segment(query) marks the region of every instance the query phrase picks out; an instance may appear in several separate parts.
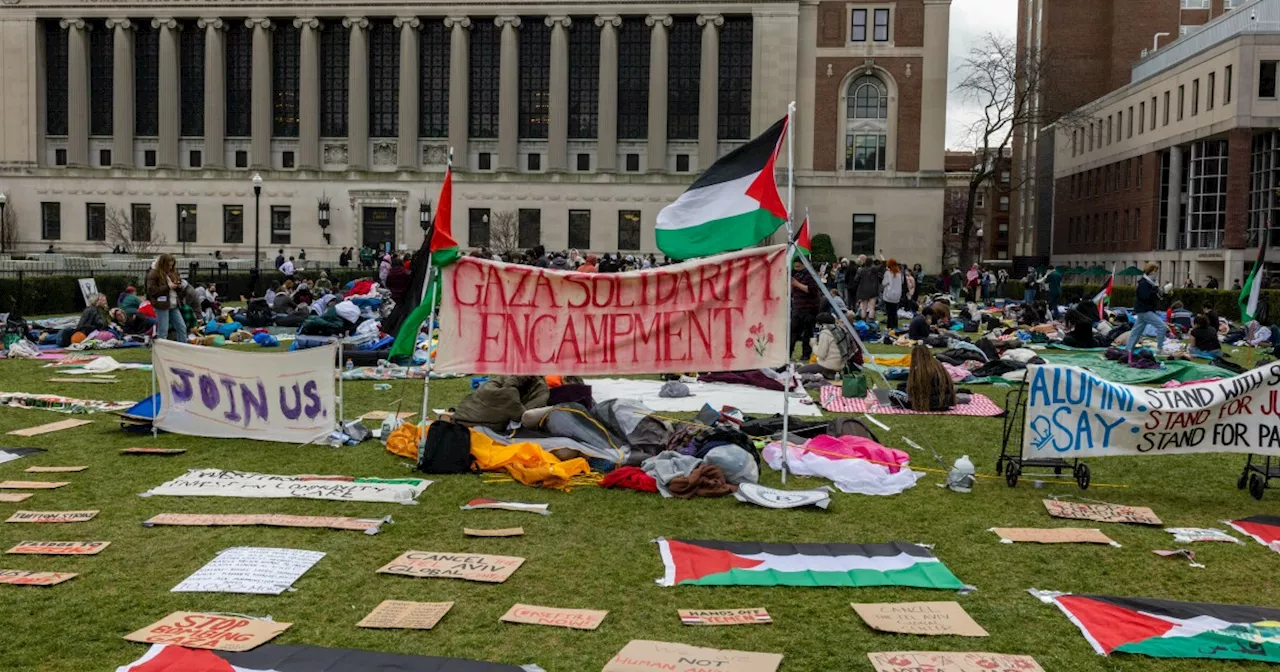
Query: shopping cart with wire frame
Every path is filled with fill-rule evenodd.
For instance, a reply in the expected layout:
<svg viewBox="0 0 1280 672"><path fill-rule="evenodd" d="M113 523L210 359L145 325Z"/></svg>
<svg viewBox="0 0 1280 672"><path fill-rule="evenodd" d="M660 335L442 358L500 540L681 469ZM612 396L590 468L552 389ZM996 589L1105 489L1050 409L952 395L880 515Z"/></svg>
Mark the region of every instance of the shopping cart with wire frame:
<svg viewBox="0 0 1280 672"><path fill-rule="evenodd" d="M1273 465L1272 456L1249 454L1242 471L1237 481L1237 488L1242 490L1247 488L1251 496L1257 500L1261 500L1266 490L1270 488L1269 480L1280 478L1280 459ZM1260 461L1255 463L1255 457Z"/></svg>
<svg viewBox="0 0 1280 672"><path fill-rule="evenodd" d="M1068 471L1081 490L1087 490L1091 481L1091 476L1089 466L1078 459L1046 458L1027 458L1023 456L1023 448L1026 419L1026 380L1005 395L1005 413L1002 431L1002 445L995 469L997 475L1003 474L1008 487L1015 487L1019 479L1027 469L1050 469L1053 476L1061 476ZM1049 472L1037 472L1026 475L1050 475Z"/></svg>

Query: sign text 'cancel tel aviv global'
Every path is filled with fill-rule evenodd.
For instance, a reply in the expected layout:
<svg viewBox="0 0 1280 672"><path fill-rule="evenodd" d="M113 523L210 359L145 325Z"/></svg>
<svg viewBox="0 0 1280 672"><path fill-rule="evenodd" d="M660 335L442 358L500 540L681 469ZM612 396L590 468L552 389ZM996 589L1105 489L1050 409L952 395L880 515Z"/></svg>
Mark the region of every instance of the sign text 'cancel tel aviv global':
<svg viewBox="0 0 1280 672"><path fill-rule="evenodd" d="M1078 367L1054 365L1032 366L1028 369L1026 422L1022 455L1027 458L1181 454L1219 452L1280 455L1280 363L1274 363L1231 378L1167 388L1151 388L1112 383Z"/></svg>
<svg viewBox="0 0 1280 672"><path fill-rule="evenodd" d="M782 365L787 360L789 279L785 246L745 250L645 271L608 274L564 272L465 257L445 270L440 311L441 336L435 367L438 372L531 375L598 375L604 373L647 373L743 370Z"/></svg>

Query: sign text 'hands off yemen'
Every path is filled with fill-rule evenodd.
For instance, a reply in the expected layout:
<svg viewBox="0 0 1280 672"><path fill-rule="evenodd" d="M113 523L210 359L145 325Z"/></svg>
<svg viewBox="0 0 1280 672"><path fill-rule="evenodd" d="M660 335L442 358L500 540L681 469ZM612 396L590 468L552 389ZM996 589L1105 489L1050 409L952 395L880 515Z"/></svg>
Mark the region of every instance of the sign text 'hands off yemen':
<svg viewBox="0 0 1280 672"><path fill-rule="evenodd" d="M1023 457L1138 455L1226 452L1280 455L1280 362L1230 378L1169 388L1147 388L1109 382L1081 368L1057 365L1029 367L1027 416L1023 450Z"/></svg>
<svg viewBox="0 0 1280 672"><path fill-rule="evenodd" d="M751 249L642 272L591 274L565 272L466 258L446 269L441 311L442 333L436 368L442 372L584 375L607 373L648 373L753 369L785 363L787 335L786 297L789 290L785 246Z"/></svg>

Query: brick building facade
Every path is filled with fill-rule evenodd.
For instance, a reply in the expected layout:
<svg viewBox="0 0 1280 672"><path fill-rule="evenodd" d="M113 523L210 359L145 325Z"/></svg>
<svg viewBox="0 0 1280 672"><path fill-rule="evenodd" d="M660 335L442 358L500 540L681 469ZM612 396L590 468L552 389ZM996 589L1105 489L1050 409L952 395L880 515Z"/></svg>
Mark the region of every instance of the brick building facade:
<svg viewBox="0 0 1280 672"><path fill-rule="evenodd" d="M1277 69L1280 64L1280 0L1260 0L1212 22L1211 29L1188 36L1132 66L1132 82L1087 104L1088 120L1079 126L1052 128L1056 143L1052 250L1055 263L1120 266L1160 263L1164 279L1181 284L1189 278L1199 286L1215 277L1224 288L1245 275L1275 217L1280 183L1280 143Z"/></svg>
<svg viewBox="0 0 1280 672"><path fill-rule="evenodd" d="M1244 0L1019 0L1017 39L1019 54L1027 50L1040 54L1047 66L1042 96L1034 102L1041 111L1040 118L1051 119L1082 106L1130 83L1132 64L1151 51L1171 45L1182 36L1193 33L1208 22L1244 4ZM1049 190L1037 188L1037 149L1041 128L1020 129L1013 139L1015 186L1011 225L1014 255L1037 256L1049 254L1052 207L1040 207L1038 202Z"/></svg>

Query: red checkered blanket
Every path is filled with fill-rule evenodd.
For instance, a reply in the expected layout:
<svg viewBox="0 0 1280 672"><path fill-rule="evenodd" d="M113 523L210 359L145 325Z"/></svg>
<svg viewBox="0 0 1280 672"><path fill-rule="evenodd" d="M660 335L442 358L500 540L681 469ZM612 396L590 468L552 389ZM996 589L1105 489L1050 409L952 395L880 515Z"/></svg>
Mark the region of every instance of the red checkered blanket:
<svg viewBox="0 0 1280 672"><path fill-rule="evenodd" d="M986 417L1000 416L1004 411L987 397L980 394L971 394L969 403L958 405L945 412L921 412L889 406L878 406L873 394L869 391L866 398L843 398L840 386L824 386L821 390L821 405L826 411L844 413L861 413L903 415L952 415Z"/></svg>

